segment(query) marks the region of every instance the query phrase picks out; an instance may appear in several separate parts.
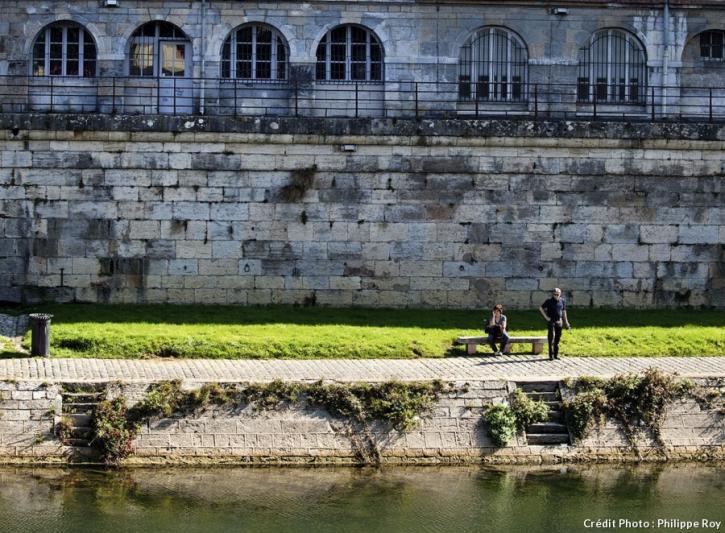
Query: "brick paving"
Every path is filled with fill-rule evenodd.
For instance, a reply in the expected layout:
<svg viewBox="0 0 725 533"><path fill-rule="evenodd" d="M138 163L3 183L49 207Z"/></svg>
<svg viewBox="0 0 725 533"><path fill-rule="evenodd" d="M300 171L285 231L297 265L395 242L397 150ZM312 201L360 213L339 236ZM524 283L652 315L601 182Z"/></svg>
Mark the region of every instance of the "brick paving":
<svg viewBox="0 0 725 533"><path fill-rule="evenodd" d="M588 375L605 377L624 372L639 372L651 366L686 377L725 377L725 357L648 358L566 358L556 361L528 355L492 357L460 357L440 359L398 360L381 359L355 360L234 360L199 359L177 360L64 359L22 358L0 360L0 380L87 381L122 381L126 382L179 379L201 382L214 381L266 382L276 379L299 381L324 379L346 382L376 382L394 379L403 381L440 379L448 381L469 381L499 379L517 381L555 379Z"/></svg>

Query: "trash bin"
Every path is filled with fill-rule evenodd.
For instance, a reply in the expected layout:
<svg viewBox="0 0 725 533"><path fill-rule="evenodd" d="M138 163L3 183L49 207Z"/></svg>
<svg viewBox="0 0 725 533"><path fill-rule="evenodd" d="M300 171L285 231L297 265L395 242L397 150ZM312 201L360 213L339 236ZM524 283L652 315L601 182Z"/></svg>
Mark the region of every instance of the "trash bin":
<svg viewBox="0 0 725 533"><path fill-rule="evenodd" d="M50 357L50 326L52 315L48 314L36 313L28 315L31 321L31 356L41 356Z"/></svg>

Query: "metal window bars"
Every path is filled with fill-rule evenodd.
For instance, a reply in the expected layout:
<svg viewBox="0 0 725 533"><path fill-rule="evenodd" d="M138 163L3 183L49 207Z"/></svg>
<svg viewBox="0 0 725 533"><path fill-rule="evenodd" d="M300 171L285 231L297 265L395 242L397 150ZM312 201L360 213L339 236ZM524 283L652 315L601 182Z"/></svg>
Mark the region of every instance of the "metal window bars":
<svg viewBox="0 0 725 533"><path fill-rule="evenodd" d="M579 65L577 99L581 102L594 102L612 104L645 104L647 96L647 76L645 51L638 39L627 32L615 29L608 29L595 33L589 46L579 50Z"/></svg>
<svg viewBox="0 0 725 533"><path fill-rule="evenodd" d="M63 21L48 25L39 33L33 45L32 74L38 76L79 76L83 77L94 76L96 72L96 46L89 32L77 23Z"/></svg>
<svg viewBox="0 0 725 533"><path fill-rule="evenodd" d="M245 25L234 31L227 37L222 49L221 72L222 78L258 80L283 80L288 78L287 46L281 34L270 26L257 23Z"/></svg>
<svg viewBox="0 0 725 533"><path fill-rule="evenodd" d="M522 41L506 28L487 27L475 33L461 48L459 67L459 97L463 100L471 100L513 102L525 102L527 98L528 53Z"/></svg>
<svg viewBox="0 0 725 533"><path fill-rule="evenodd" d="M383 50L382 45L373 32L364 27L353 25L343 25L332 29L325 34L319 43L316 53L317 62L315 76L318 81L376 82L383 82Z"/></svg>

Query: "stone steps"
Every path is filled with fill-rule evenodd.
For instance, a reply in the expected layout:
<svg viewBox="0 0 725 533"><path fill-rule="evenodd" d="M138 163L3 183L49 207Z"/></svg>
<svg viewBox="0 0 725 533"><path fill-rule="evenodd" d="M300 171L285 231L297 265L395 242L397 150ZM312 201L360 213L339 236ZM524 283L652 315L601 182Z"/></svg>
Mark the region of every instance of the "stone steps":
<svg viewBox="0 0 725 533"><path fill-rule="evenodd" d="M528 444L533 445L570 444L570 438L568 430L564 422L563 408L558 381L541 381L539 382L529 382L517 383L517 387L523 391L530 399L544 402L548 408L548 417L547 422L531 424L526 429L526 439Z"/></svg>
<svg viewBox="0 0 725 533"><path fill-rule="evenodd" d="M562 434L527 434L527 440L528 444L533 445L563 444L569 444L569 437L568 432L566 435Z"/></svg>
<svg viewBox="0 0 725 533"><path fill-rule="evenodd" d="M536 382L517 382L517 388L521 389L524 393L535 392L541 393L544 392L558 392L559 390L558 381L538 381Z"/></svg>
<svg viewBox="0 0 725 533"><path fill-rule="evenodd" d="M526 430L528 434L568 434L566 426L562 424L551 422L546 422L544 423L537 423L529 425Z"/></svg>
<svg viewBox="0 0 725 533"><path fill-rule="evenodd" d="M88 457L92 454L90 450L94 434L93 427L93 414L97 404L105 398L105 393L99 385L91 384L71 385L69 390L62 390L61 394L63 402L62 416L70 422L70 436L65 443L72 448L74 454L83 457Z"/></svg>

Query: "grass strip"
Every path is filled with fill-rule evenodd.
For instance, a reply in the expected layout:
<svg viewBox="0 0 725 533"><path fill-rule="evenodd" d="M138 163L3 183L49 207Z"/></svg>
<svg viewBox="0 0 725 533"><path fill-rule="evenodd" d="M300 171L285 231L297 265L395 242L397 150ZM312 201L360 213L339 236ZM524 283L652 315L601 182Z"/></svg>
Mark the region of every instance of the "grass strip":
<svg viewBox="0 0 725 533"><path fill-rule="evenodd" d="M452 343L459 335L483 335L483 322L489 311L334 308L275 306L271 307L65 304L0 311L13 313L39 311L53 313L51 343L52 357L141 358L161 357L254 359L259 358L314 359L339 358L402 358L464 356L465 348ZM563 334L561 354L566 356L725 356L725 313L713 310L635 310L571 309L570 318L574 329ZM512 336L546 335L545 324L536 311L507 311ZM18 356L7 343L0 357ZM530 345L514 345L515 352L529 351ZM490 350L482 345L478 352L485 355ZM29 333L23 341L29 348Z"/></svg>

